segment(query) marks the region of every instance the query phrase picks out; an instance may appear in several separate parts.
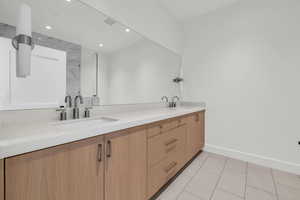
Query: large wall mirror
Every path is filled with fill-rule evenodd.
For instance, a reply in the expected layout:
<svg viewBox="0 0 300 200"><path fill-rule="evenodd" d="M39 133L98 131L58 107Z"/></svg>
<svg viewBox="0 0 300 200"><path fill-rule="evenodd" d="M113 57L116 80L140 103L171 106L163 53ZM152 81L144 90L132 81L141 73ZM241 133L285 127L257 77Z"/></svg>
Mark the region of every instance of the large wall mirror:
<svg viewBox="0 0 300 200"><path fill-rule="evenodd" d="M49 108L64 105L65 95L75 96L79 94L83 96L86 105L102 105L125 104L159 102L162 96L180 96L180 85L172 80L180 75L181 57L173 52L151 41L95 9L77 0L21 0L0 0L0 110L43 108ZM28 4L32 11L32 28L35 47L32 52L31 65L31 75L26 78L17 78L15 70L15 50L11 44L11 40L16 34L16 24L19 4L23 2Z"/></svg>

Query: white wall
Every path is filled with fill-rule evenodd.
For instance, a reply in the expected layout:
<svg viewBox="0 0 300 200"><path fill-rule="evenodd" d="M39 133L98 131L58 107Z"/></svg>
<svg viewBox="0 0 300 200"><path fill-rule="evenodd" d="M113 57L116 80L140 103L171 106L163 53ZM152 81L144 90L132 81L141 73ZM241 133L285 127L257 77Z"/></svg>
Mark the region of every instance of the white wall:
<svg viewBox="0 0 300 200"><path fill-rule="evenodd" d="M120 50L109 55L108 60L108 65L104 77L106 77L106 93L102 99L101 104L120 104L143 103L161 102L161 96L167 96L171 97L176 95L180 95L179 85L171 81L180 74L181 57L166 49L159 46L151 41L142 39L136 43L126 48Z"/></svg>
<svg viewBox="0 0 300 200"><path fill-rule="evenodd" d="M115 19L137 31L150 39L157 42L175 52L180 53L182 52L182 46L183 34L181 25L176 22L175 19L168 15L159 5L156 1L150 0L80 0L103 12L109 16Z"/></svg>
<svg viewBox="0 0 300 200"><path fill-rule="evenodd" d="M245 0L231 6L203 16L185 25L186 43L184 50L183 67L184 79L185 77L183 96L186 101L207 101L207 149L273 167L300 173L300 147L297 143L300 138L300 34L300 0Z"/></svg>

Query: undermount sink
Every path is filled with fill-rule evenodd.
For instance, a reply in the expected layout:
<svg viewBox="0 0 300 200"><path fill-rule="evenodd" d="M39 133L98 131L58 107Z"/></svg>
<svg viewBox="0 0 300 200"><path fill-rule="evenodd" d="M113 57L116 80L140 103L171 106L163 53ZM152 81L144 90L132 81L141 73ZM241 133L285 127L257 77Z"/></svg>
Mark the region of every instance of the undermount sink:
<svg viewBox="0 0 300 200"><path fill-rule="evenodd" d="M94 117L92 118L76 119L72 120L62 121L53 123L51 124L57 126L68 125L80 123L90 123L105 124L115 122L119 120L117 119L106 117Z"/></svg>

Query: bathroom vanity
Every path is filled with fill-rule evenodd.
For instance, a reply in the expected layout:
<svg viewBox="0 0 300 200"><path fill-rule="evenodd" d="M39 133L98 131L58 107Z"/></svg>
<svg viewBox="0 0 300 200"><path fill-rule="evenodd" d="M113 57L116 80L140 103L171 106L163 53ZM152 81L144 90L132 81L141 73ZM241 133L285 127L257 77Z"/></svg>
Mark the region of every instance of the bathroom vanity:
<svg viewBox="0 0 300 200"><path fill-rule="evenodd" d="M96 9L78 0L67 1L55 0L25 0L32 11L32 39L35 44L27 58L31 57L30 74L23 78L16 76L19 65L16 58L20 51L12 46L12 40L17 36L15 19L20 0L6 0L0 2L0 200L147 200L153 197L169 182L200 152L204 145L204 118L205 106L198 104L183 103L181 92L181 71L182 56L154 42Z"/></svg>
<svg viewBox="0 0 300 200"><path fill-rule="evenodd" d="M150 199L192 159L204 148L204 126L205 110L197 108L185 110L181 108L174 110L165 108L164 115L156 115L156 119L163 118L163 120L156 120L148 114L143 114L143 120L132 120L138 125L107 133L97 132L95 136L64 144L57 145L43 149L4 158L0 161L1 193L1 198L7 200L60 200L69 199L80 200L84 199L95 200L143 200ZM120 121L118 125L109 125L112 129L116 126L120 126ZM67 127L70 132L72 127Z"/></svg>

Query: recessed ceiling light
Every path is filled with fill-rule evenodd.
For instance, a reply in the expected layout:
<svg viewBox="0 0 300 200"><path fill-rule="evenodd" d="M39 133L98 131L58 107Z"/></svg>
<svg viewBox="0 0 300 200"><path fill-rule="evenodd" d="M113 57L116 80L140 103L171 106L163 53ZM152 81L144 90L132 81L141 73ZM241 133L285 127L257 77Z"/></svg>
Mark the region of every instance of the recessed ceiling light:
<svg viewBox="0 0 300 200"><path fill-rule="evenodd" d="M67 2L71 2L71 0L66 0Z"/></svg>
<svg viewBox="0 0 300 200"><path fill-rule="evenodd" d="M51 30L52 28L52 27L48 25L44 27L48 30Z"/></svg>
<svg viewBox="0 0 300 200"><path fill-rule="evenodd" d="M101 43L98 45L101 47L105 46Z"/></svg>
<svg viewBox="0 0 300 200"><path fill-rule="evenodd" d="M131 30L128 28L125 29L126 32L130 32Z"/></svg>

